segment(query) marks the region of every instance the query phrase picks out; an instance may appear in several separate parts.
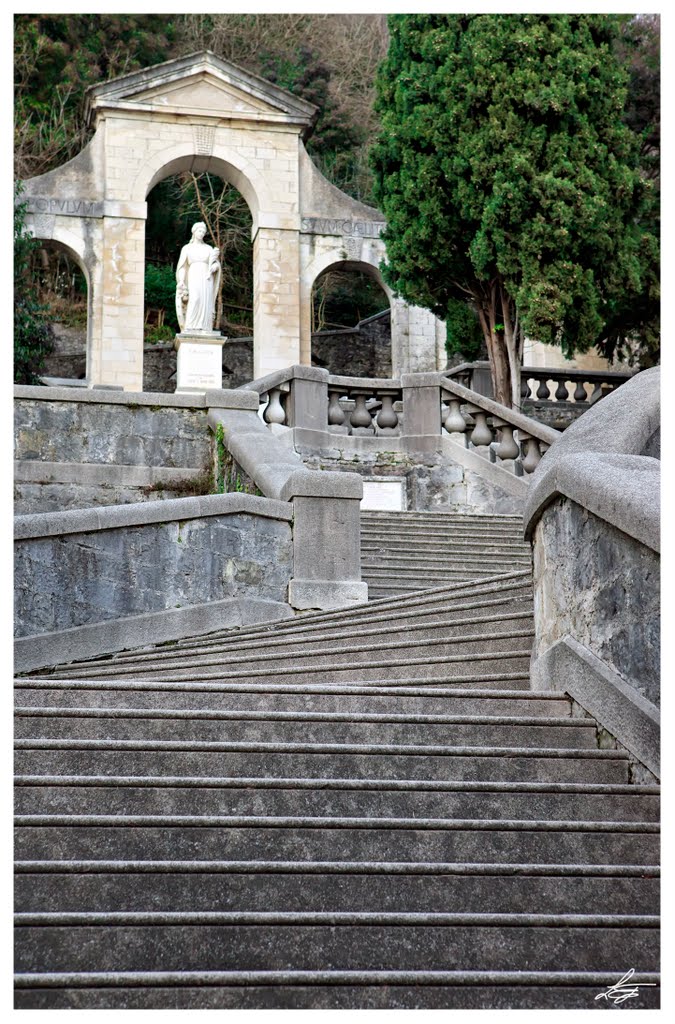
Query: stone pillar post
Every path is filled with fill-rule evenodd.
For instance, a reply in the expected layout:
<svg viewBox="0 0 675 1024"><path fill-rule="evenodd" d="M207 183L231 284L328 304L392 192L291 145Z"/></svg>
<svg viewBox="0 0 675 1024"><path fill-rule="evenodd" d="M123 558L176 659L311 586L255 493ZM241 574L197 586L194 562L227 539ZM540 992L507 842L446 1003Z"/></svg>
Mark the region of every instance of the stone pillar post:
<svg viewBox="0 0 675 1024"><path fill-rule="evenodd" d="M293 505L294 509L293 534L294 567L293 576L289 584L289 603L298 610L338 608L367 601L367 584L361 580L360 545L360 504L363 486L361 478L353 474L321 473L301 473L299 486L294 487Z"/></svg>
<svg viewBox="0 0 675 1024"><path fill-rule="evenodd" d="M257 379L275 371L300 363L300 264L298 231L259 226L255 236L253 248L254 272L254 378Z"/></svg>
<svg viewBox="0 0 675 1024"><path fill-rule="evenodd" d="M404 449L408 451L427 451L436 450L441 447L442 422L441 417L441 400L438 373L411 373L401 375L403 402L402 440Z"/></svg>
<svg viewBox="0 0 675 1024"><path fill-rule="evenodd" d="M287 425L301 430L326 431L328 426L327 414L328 404L327 382L329 375L325 369L311 367L297 366L295 368L289 396L286 403Z"/></svg>

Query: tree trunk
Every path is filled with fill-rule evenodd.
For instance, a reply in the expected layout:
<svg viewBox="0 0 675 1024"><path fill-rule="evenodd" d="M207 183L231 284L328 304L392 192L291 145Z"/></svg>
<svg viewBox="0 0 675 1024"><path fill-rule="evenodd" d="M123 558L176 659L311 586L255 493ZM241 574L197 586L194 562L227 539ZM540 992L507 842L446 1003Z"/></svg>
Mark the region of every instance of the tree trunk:
<svg viewBox="0 0 675 1024"><path fill-rule="evenodd" d="M510 366L504 338L504 332L497 327L501 325L501 320L497 320L499 291L498 282L491 283L490 291L475 299L477 309L487 348L491 374L494 400L510 409L512 404L512 396Z"/></svg>

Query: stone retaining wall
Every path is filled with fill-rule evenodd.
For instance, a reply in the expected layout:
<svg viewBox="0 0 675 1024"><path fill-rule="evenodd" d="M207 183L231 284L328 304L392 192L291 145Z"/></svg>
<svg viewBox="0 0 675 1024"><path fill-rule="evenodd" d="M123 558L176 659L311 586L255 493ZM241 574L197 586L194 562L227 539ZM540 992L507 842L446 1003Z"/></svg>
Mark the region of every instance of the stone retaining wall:
<svg viewBox="0 0 675 1024"><path fill-rule="evenodd" d="M19 517L15 521L15 630L17 638L32 638L28 647L42 637L61 651L69 636L73 640L65 655L82 657L82 644L90 656L135 643L152 642L251 620L245 605L265 605L265 620L291 615L287 602L288 585L293 572L292 505L250 495L232 494ZM181 612L208 605L201 614L200 630L188 615L189 628L183 626ZM164 628L162 616L168 617L170 628Z"/></svg>

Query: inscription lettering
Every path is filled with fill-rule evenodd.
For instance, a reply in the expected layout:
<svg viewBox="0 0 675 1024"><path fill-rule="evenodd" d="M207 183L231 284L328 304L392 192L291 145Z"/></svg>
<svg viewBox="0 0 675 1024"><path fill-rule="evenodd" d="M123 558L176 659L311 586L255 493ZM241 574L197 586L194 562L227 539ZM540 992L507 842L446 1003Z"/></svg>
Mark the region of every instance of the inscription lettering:
<svg viewBox="0 0 675 1024"><path fill-rule="evenodd" d="M101 217L103 213L103 203L79 199L62 199L42 197L27 197L28 212L46 214L57 214L69 216L88 217Z"/></svg>
<svg viewBox="0 0 675 1024"><path fill-rule="evenodd" d="M386 226L386 222L370 222L323 218L303 218L301 222L301 231L307 233L378 238Z"/></svg>

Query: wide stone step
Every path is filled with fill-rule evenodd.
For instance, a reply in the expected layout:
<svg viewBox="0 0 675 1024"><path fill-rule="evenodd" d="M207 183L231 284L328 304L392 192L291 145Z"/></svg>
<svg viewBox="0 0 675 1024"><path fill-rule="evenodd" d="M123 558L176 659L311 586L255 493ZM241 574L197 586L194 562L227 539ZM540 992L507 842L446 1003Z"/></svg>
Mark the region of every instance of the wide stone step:
<svg viewBox="0 0 675 1024"><path fill-rule="evenodd" d="M499 571L506 571L513 567L513 559L498 561L494 559L480 561L470 564L459 558L455 560L434 560L427 565L421 565L419 560L413 559L405 562L397 558L379 557L371 560L363 559L361 567L363 577L387 579L392 576L401 579L418 579L428 586L436 580L440 581L455 579L479 579Z"/></svg>
<svg viewBox="0 0 675 1024"><path fill-rule="evenodd" d="M113 712L110 708L16 710L15 737L20 738L34 737L76 739L180 740L339 743L432 744L475 745L597 748L595 721L588 719L544 719L520 717L489 718L474 716L474 722L462 716L419 716L415 719L405 715L340 713L200 710L193 709L161 711L157 709Z"/></svg>
<svg viewBox="0 0 675 1024"><path fill-rule="evenodd" d="M17 912L63 911L86 912L125 910L152 911L324 911L447 912L461 906L463 913L538 913L543 906L547 913L657 914L659 906L659 869L615 866L609 874L597 874L594 866L471 864L324 862L232 862L177 861L153 863L145 860L114 862L72 861L60 862L21 862L15 877L15 899ZM650 871L649 877L636 873Z"/></svg>
<svg viewBox="0 0 675 1024"><path fill-rule="evenodd" d="M318 659L310 664L278 664L278 659L267 667L226 665L192 664L188 657L184 666L171 667L129 662L109 669L102 667L95 671L83 666L73 669L73 677L133 676L141 679L161 672L162 679L168 681L185 679L275 682L291 681L302 682L361 682L371 680L404 680L421 683L428 679L451 683L457 681L463 685L491 683L498 687L500 679L510 685L517 679L528 679L531 643L528 638L521 638L516 649L506 644L493 651L477 656L469 654L412 654L408 657L401 650L363 657L363 663L356 664L351 660L345 665L325 663Z"/></svg>
<svg viewBox="0 0 675 1024"><path fill-rule="evenodd" d="M313 913L300 914L216 912L215 918L205 919L205 913L170 916L145 913L138 919L125 912L114 915L27 915L18 922L16 964L17 971L204 970L264 970L272 964L278 969L446 969L451 964L455 970L519 969L525 962L530 970L582 970L591 962L596 970L612 970L629 962L637 971L649 970L658 962L659 936L656 919L649 915L409 915Z"/></svg>
<svg viewBox="0 0 675 1024"><path fill-rule="evenodd" d="M503 596L487 596L453 602L441 601L418 608L408 607L394 614L379 610L366 617L343 618L334 624L323 620L315 623L306 623L304 616L287 623L282 622L274 627L268 626L254 631L225 631L215 632L203 638L191 638L139 651L120 652L111 658L91 660L85 664L108 663L138 657L173 656L177 650L203 651L231 648L235 650L258 649L263 645L266 650L316 637L321 643L353 637L381 636L384 631L390 637L399 636L402 640L407 639L412 630L418 631L421 639L428 630L428 635L454 635L473 623L477 625L497 623L504 629L532 614L531 594L517 591Z"/></svg>
<svg viewBox="0 0 675 1024"><path fill-rule="evenodd" d="M544 1009L585 1009L596 1005L595 996L614 987L620 968L605 972L513 971L509 972L447 971L292 971L156 972L62 973L19 975L16 980L15 1003L16 1009L290 1009L383 1009ZM639 989L640 1008L657 1008L660 999L659 976L653 972L636 973L632 980L647 986Z"/></svg>
<svg viewBox="0 0 675 1024"><path fill-rule="evenodd" d="M444 640L480 631L483 637L499 632L507 635L532 624L532 605L523 603L523 611L514 611L513 604L506 610L490 614L475 609L472 617L468 612L463 615L454 611L440 611L414 622L391 623L389 629L385 621L369 626L346 626L330 631L319 632L319 628L297 634L288 631L279 637L272 633L264 643L264 653L278 652L282 658L320 644L325 651L352 641L405 644L412 641ZM192 656L234 653L242 657L245 652L261 652L261 639L241 640L231 637L218 640L200 641L154 648L141 652L126 652L113 658L101 659L80 663L86 666L108 666L128 661L162 663L175 659L179 651L182 657L188 650Z"/></svg>
<svg viewBox="0 0 675 1024"><path fill-rule="evenodd" d="M17 815L15 848L18 859L48 859L57 849L61 859L191 859L330 859L367 860L375 848L379 859L577 863L659 863L658 825L648 822L507 821L503 819L340 818L316 817L209 816L198 814L182 816L102 815Z"/></svg>
<svg viewBox="0 0 675 1024"><path fill-rule="evenodd" d="M271 671L299 671L315 669L325 671L331 667L349 667L356 672L384 659L401 657L401 644L399 640L385 641L369 638L365 643L345 642L329 647L319 642L298 645L290 654L290 664L284 652L257 653L253 649L239 654L235 651L198 653L192 650L189 654L180 652L172 658L155 659L143 656L107 664L99 664L97 671L98 676L133 674L139 666L145 673L153 671L169 674L188 667L191 671L219 667L223 672L240 671L259 673L267 667ZM411 654L408 663L422 664L420 660L430 655L436 660L441 659L449 665L456 665L456 660L474 656L477 662L496 653L519 652L531 649L533 630L531 623L525 623L513 631L491 630L466 633L452 637L433 637L408 639L404 649ZM73 678L88 674L90 666L83 665L70 671Z"/></svg>
<svg viewBox="0 0 675 1024"><path fill-rule="evenodd" d="M16 772L22 775L83 775L207 776L284 777L456 780L624 783L629 782L628 759L623 752L614 750L463 747L418 745L275 743L233 743L209 741L46 740L16 740Z"/></svg>
<svg viewBox="0 0 675 1024"><path fill-rule="evenodd" d="M21 776L17 783L15 805L17 814L71 813L76 814L191 814L198 808L201 814L315 815L380 817L430 817L538 819L593 821L658 821L660 800L654 787L627 787L531 784L459 783L433 786L430 782L404 780L397 785L394 781L273 779L152 779L65 777L46 779Z"/></svg>
<svg viewBox="0 0 675 1024"><path fill-rule="evenodd" d="M227 710L319 711L349 713L446 714L451 713L496 715L571 716L571 703L565 695L552 692L534 694L528 690L488 690L453 688L434 685L429 687L401 686L354 686L337 684L300 686L289 684L266 686L251 684L177 683L165 685L160 681L97 680L99 681L19 680L15 687L15 705L46 707L180 708L216 708Z"/></svg>

